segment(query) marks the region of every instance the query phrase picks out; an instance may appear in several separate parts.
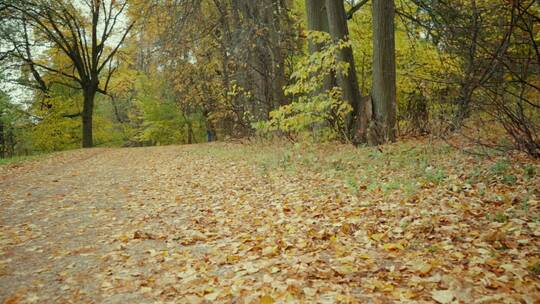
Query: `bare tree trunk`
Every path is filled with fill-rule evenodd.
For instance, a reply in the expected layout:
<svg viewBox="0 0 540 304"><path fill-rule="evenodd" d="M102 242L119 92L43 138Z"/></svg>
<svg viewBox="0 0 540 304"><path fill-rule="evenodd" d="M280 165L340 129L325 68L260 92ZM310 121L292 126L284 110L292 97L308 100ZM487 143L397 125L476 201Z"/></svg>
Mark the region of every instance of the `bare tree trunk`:
<svg viewBox="0 0 540 304"><path fill-rule="evenodd" d="M371 128L370 132L376 132L375 142L372 144L378 144L390 141L395 141L396 137L396 74L395 51L394 22L395 9L394 4L394 0L374 0L372 4L373 24L373 80L372 91L373 113L375 121Z"/></svg>
<svg viewBox="0 0 540 304"><path fill-rule="evenodd" d="M89 148L93 147L93 122L92 124L93 117L94 99L96 94L96 90L92 88L86 88L83 93L84 97L83 105L82 118L82 137L83 135L82 144L82 148Z"/></svg>
<svg viewBox="0 0 540 304"><path fill-rule="evenodd" d="M359 141L364 141L365 133L366 121L361 113L365 113L359 88L354 59L353 52L351 47L345 47L340 50L337 55L339 61L348 63L348 67L347 76L339 72L337 79L342 90L343 98L353 107L353 115L350 117L348 125L349 136L354 137ZM343 1L330 0L326 0L326 6L330 32L333 40L338 41L340 40L349 41L349 34L345 10ZM358 129L356 134L353 133Z"/></svg>

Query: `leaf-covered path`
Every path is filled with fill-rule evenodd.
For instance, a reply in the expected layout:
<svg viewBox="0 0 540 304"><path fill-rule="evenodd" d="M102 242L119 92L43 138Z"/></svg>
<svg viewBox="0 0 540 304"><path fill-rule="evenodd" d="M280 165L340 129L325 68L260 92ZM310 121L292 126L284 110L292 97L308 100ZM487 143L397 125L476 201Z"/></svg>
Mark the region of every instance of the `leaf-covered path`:
<svg viewBox="0 0 540 304"><path fill-rule="evenodd" d="M281 155L273 168L270 162L246 157L259 153L272 159L272 153L256 147L244 148L239 145L216 144L195 146L116 149L96 149L70 152L0 171L0 303L152 303L159 302L184 303L211 302L267 303L300 300L308 302L366 302L383 303L395 301L432 302L446 303L478 301L482 303L538 303L540 299L540 281L530 267L539 259L540 224L536 217L540 208L534 189L514 187L516 192L531 191L527 199L527 212L521 212L511 199L503 204L515 211L509 218L491 219L486 215L495 207L482 205L476 184L471 185L448 176L445 187L429 184L406 198L391 189L386 193L357 185L357 194L339 178L340 165L351 166L343 159L328 161L337 175L329 175L309 167L322 162L316 156L312 163L301 160L307 170L287 170L295 161L294 153Z"/></svg>

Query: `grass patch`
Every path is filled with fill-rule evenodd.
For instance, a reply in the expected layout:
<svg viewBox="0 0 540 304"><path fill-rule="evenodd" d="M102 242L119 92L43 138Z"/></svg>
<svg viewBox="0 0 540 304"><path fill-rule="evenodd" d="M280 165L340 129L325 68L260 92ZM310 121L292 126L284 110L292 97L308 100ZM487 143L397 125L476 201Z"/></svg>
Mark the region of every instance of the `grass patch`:
<svg viewBox="0 0 540 304"><path fill-rule="evenodd" d="M8 165L19 164L28 161L37 159L42 157L46 154L40 154L36 155L22 156L18 156L7 158L0 158L0 165Z"/></svg>
<svg viewBox="0 0 540 304"><path fill-rule="evenodd" d="M503 198L498 191L487 191L494 185L514 186L522 182L530 184L538 178L538 167L534 164L517 164L509 157L492 158L468 155L440 141L413 140L377 147L357 147L335 143L320 144L304 143L293 143L285 141L273 142L261 142L242 144L209 145L204 150L206 155L227 161L252 163L257 173L268 178L278 175L295 175L301 173L307 175L319 176L325 180L320 185L320 191L335 191L335 183L339 183L345 191L354 196L383 196L387 199L409 202L414 202L422 192L447 189L450 184L460 191L471 191L487 202L502 202ZM510 214L489 214L488 221L507 222Z"/></svg>
<svg viewBox="0 0 540 304"><path fill-rule="evenodd" d="M437 185L443 182L446 177L446 176L443 170L440 169L436 170L430 168L426 170L425 178L427 181Z"/></svg>
<svg viewBox="0 0 540 304"><path fill-rule="evenodd" d="M509 218L510 217L502 212L496 212L498 213L488 215L488 220L500 223L504 223L508 222Z"/></svg>
<svg viewBox="0 0 540 304"><path fill-rule="evenodd" d="M493 175L501 176L506 174L506 173L509 169L511 166L510 162L505 158L499 160L492 166L491 166L490 170Z"/></svg>
<svg viewBox="0 0 540 304"><path fill-rule="evenodd" d="M527 164L524 168L524 174L527 179L531 179L535 177L536 175L536 171L533 165Z"/></svg>

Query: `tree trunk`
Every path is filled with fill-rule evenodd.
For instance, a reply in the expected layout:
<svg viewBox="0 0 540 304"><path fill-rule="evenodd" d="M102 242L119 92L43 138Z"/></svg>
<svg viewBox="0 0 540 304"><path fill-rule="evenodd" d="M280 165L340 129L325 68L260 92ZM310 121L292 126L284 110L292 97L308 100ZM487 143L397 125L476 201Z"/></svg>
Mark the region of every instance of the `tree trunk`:
<svg viewBox="0 0 540 304"><path fill-rule="evenodd" d="M309 31L317 31L321 32L330 33L327 11L325 3L325 0L306 0L305 6L306 8L307 23L307 27ZM336 85L335 75L329 75L325 79L322 89L323 91L327 91L332 89ZM309 51L311 55L322 50L322 46L309 41ZM322 92L315 92L315 94L319 94Z"/></svg>
<svg viewBox="0 0 540 304"><path fill-rule="evenodd" d="M394 6L394 0L374 0L372 3L373 27L373 74L372 95L374 122L370 128L370 132L376 132L374 145L390 141L395 141L396 137L396 74L395 51L394 22L395 9Z"/></svg>
<svg viewBox="0 0 540 304"><path fill-rule="evenodd" d="M4 127L3 122L4 121L0 120L0 158L4 158L5 156L5 146L4 131Z"/></svg>
<svg viewBox="0 0 540 304"><path fill-rule="evenodd" d="M13 132L14 131L10 128L8 128L7 131L6 138L5 136L6 150L5 148L7 157L11 157L15 156L15 138Z"/></svg>
<svg viewBox="0 0 540 304"><path fill-rule="evenodd" d="M457 109L454 115L453 121L450 130L455 131L460 129L465 119L469 117L471 100L475 89L476 78L475 75L475 70L476 64L479 27L478 23L479 15L478 9L476 4L476 0L470 0L471 10L471 18L469 26L470 40L471 38L470 46L467 50L464 60L465 67L465 73L463 81L462 81L457 102Z"/></svg>
<svg viewBox="0 0 540 304"><path fill-rule="evenodd" d="M466 77L465 82L461 86L459 90L459 94L457 100L457 108L454 114L453 119L451 123L450 130L452 131L456 131L460 129L465 119L469 117L470 111L470 103L472 95L474 89L470 82L474 81Z"/></svg>
<svg viewBox="0 0 540 304"><path fill-rule="evenodd" d="M193 132L193 128L191 122L188 122L187 125L187 144L192 144L193 142L193 137L194 139Z"/></svg>
<svg viewBox="0 0 540 304"><path fill-rule="evenodd" d="M329 33L330 32L325 4L325 0L306 0L305 6L306 10L307 22L307 29L311 31L318 31L325 32ZM315 44L310 41L309 44L309 49L310 53L314 53L320 50L322 46Z"/></svg>
<svg viewBox="0 0 540 304"><path fill-rule="evenodd" d="M82 148L89 148L93 147L93 125L92 123L93 117L94 99L96 94L96 90L91 88L86 88L83 92L84 98L82 116Z"/></svg>
<svg viewBox="0 0 540 304"><path fill-rule="evenodd" d="M283 89L287 82L285 67L285 56L284 52L286 39L283 35L287 25L290 25L287 18L282 17L287 15L287 8L286 4L279 1L272 0L265 8L266 14L272 17L269 21L269 33L270 43L268 51L271 61L271 82L274 104L274 108L290 103L285 94Z"/></svg>
<svg viewBox="0 0 540 304"><path fill-rule="evenodd" d="M343 98L353 107L353 114L350 118L348 126L349 135L356 137L358 140L363 141L365 127L366 125L365 119L362 118L364 111L356 73L353 52L351 47L341 48L337 55L339 61L348 63L348 67L347 76L339 72L337 79L342 90ZM349 34L345 10L343 1L330 0L326 0L326 6L330 32L334 41L349 41ZM353 134L354 129L359 129L360 136ZM358 127L354 125L358 123Z"/></svg>

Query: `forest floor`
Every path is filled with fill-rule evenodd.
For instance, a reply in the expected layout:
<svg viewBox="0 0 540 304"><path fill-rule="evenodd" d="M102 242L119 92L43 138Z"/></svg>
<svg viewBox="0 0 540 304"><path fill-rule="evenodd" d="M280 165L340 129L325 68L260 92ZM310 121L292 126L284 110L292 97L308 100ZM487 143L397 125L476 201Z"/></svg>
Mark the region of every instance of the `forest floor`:
<svg viewBox="0 0 540 304"><path fill-rule="evenodd" d="M222 143L182 146L113 149L103 148L65 152L21 163L0 166L0 303L270 303L276 302L363 303L540 303L540 164L519 155L480 157L464 154L438 141L410 140L381 148L354 148L340 145L244 144Z"/></svg>

